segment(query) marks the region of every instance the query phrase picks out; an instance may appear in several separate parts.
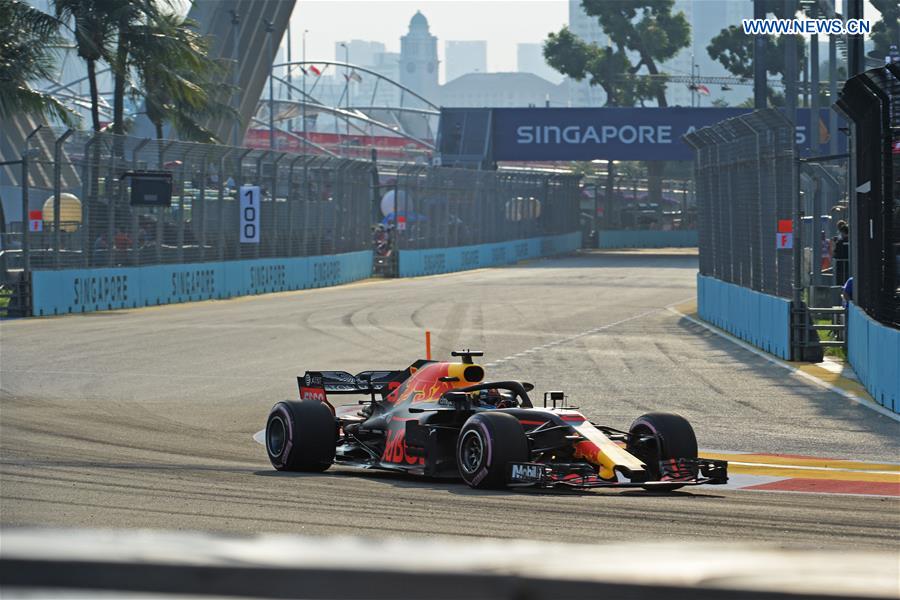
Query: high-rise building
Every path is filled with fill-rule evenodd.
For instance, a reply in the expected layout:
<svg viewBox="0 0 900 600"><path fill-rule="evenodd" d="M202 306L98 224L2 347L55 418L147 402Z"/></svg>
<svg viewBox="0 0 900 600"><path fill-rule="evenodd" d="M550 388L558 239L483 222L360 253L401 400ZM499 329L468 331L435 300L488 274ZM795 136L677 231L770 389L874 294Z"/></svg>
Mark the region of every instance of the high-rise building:
<svg viewBox="0 0 900 600"><path fill-rule="evenodd" d="M351 41L335 42L335 61L343 63L349 55L349 61L353 64L364 66L373 65L376 61L376 56L385 52L385 45L381 42L362 40L349 40Z"/></svg>
<svg viewBox="0 0 900 600"><path fill-rule="evenodd" d="M418 10L409 22L409 32L401 38L400 69L400 83L433 102L437 102L438 88L438 72L439 64L437 52L437 38L430 33L427 18Z"/></svg>
<svg viewBox="0 0 900 600"><path fill-rule="evenodd" d="M586 14L581 5L581 0L569 0L568 11L568 28L577 36L589 43L594 43L601 47L608 45L608 37L602 30L597 19ZM591 86L587 77L579 83L573 79L568 79L569 101L571 106L576 107L602 106L606 100L606 95L600 86Z"/></svg>
<svg viewBox="0 0 900 600"><path fill-rule="evenodd" d="M446 41L444 54L445 74L444 82L448 82L468 73L487 73L487 41L480 40L478 41Z"/></svg>
<svg viewBox="0 0 900 600"><path fill-rule="evenodd" d="M523 73L532 73L544 79L557 83L562 80L562 75L547 64L543 55L543 44L539 43L519 43L517 46L517 71Z"/></svg>

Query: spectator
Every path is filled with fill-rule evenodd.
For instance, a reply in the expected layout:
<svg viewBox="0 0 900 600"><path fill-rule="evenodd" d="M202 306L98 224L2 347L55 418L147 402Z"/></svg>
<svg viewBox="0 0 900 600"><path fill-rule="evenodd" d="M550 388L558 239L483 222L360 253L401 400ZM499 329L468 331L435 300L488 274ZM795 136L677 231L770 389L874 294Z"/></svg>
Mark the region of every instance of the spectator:
<svg viewBox="0 0 900 600"><path fill-rule="evenodd" d="M849 303L853 298L853 278L851 277L846 280L845 284L843 285L841 294L844 308L847 308Z"/></svg>
<svg viewBox="0 0 900 600"><path fill-rule="evenodd" d="M835 285L842 285L846 282L848 277L849 241L849 228L846 221L842 220L837 223L838 235L832 238L831 249L831 254L833 261L833 268Z"/></svg>

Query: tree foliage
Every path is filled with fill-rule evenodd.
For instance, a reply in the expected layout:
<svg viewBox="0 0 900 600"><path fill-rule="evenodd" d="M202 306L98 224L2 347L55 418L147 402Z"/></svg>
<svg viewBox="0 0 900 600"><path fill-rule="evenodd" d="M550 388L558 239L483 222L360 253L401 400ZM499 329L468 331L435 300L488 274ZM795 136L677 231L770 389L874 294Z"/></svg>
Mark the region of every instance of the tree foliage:
<svg viewBox="0 0 900 600"><path fill-rule="evenodd" d="M752 79L754 75L753 58L755 36L746 35L740 26L732 25L724 29L712 39L707 47L707 52L712 59L717 61L729 72L737 77ZM790 36L765 36L765 61L768 75L784 77L786 66L786 43ZM794 36L797 41L798 55L797 73L801 73L806 57L807 47L803 36ZM784 104L783 95L776 92L769 86L768 95L770 104L777 106Z"/></svg>
<svg viewBox="0 0 900 600"><path fill-rule="evenodd" d="M690 46L690 26L683 12L673 13L674 0L582 0L582 6L587 15L597 18L604 32L609 37L610 46L603 48L579 38L566 28L550 34L544 44L544 55L549 65L561 73L579 81L587 79L591 85L599 85L607 92L607 106L633 106L654 99L660 107L666 106L666 78L659 72L658 64L672 58L682 49ZM641 77L643 71L656 77Z"/></svg>
<svg viewBox="0 0 900 600"><path fill-rule="evenodd" d="M56 56L53 47L61 42L58 32L58 20L18 0L0 0L0 118L11 118L14 114L24 113L45 117L55 117L70 126L77 121L75 115L56 99L31 87L30 82L53 79L56 71Z"/></svg>
<svg viewBox="0 0 900 600"><path fill-rule="evenodd" d="M892 44L900 47L900 4L895 0L870 0L873 7L880 12L882 18L873 25L871 33L871 38L874 44L873 56L882 57L887 55Z"/></svg>

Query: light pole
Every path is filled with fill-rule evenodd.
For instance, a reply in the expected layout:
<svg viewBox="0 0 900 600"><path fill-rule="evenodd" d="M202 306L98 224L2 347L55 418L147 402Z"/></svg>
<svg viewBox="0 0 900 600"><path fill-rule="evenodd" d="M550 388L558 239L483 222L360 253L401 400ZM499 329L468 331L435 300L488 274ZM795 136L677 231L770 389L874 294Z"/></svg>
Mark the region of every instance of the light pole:
<svg viewBox="0 0 900 600"><path fill-rule="evenodd" d="M302 62L304 66L301 70L303 74L302 81L301 116L302 124L302 132L303 146L302 150L306 151L306 138L307 134L306 115L306 104L307 100L306 95L306 38L308 33L308 29L304 29L302 36Z"/></svg>
<svg viewBox="0 0 900 600"><path fill-rule="evenodd" d="M269 145L271 149L275 149L274 113L274 30L274 26L272 21L265 21L266 25L266 32L269 39Z"/></svg>
<svg viewBox="0 0 900 600"><path fill-rule="evenodd" d="M349 50L349 46L344 42L339 43L345 49L345 62L346 98L346 107L347 113L345 116L345 144L349 153L349 146L350 142L349 137L349 118L350 96Z"/></svg>
<svg viewBox="0 0 900 600"><path fill-rule="evenodd" d="M292 53L291 34L290 17L287 26L287 61L288 65L286 77L288 82L287 93L287 100L292 102L292 71L293 67L292 62ZM288 130L293 133L293 118L288 120Z"/></svg>
<svg viewBox="0 0 900 600"><path fill-rule="evenodd" d="M240 97L238 85L239 81L238 73L239 55L239 35L240 15L235 9L230 11L232 18L231 22L232 26L233 40L232 51L234 62L232 72L232 79L235 108L236 113L240 115ZM235 120L232 135L232 145L236 147L239 146L239 133L240 125L237 118Z"/></svg>

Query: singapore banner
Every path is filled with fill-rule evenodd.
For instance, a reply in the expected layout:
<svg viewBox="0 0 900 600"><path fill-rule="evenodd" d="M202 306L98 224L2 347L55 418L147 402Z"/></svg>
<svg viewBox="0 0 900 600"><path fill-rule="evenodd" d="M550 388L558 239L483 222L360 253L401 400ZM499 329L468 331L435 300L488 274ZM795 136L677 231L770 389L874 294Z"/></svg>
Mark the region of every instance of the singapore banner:
<svg viewBox="0 0 900 600"><path fill-rule="evenodd" d="M682 136L690 132L751 111L745 108L702 108L677 107L665 108L492 108L492 158L496 161L641 160L693 160L694 150L683 141ZM807 146L806 133L809 123L809 109L799 109L797 119L797 143L802 148ZM828 132L828 109L821 111L820 139L839 132ZM827 146L823 145L815 154L827 153Z"/></svg>

